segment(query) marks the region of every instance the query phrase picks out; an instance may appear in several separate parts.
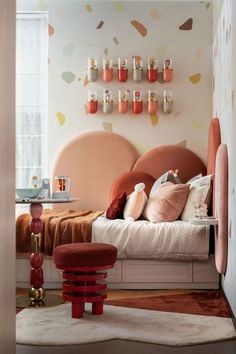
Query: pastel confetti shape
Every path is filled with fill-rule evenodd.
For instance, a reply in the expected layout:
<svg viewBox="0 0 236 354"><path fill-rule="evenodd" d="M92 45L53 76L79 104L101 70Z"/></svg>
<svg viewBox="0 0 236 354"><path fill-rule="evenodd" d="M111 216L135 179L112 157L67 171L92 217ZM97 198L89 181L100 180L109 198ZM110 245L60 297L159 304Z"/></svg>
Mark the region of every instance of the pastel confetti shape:
<svg viewBox="0 0 236 354"><path fill-rule="evenodd" d="M133 27L138 31L141 36L145 37L147 34L147 28L141 23L136 20L133 20L130 22Z"/></svg>
<svg viewBox="0 0 236 354"><path fill-rule="evenodd" d="M160 16L159 12L155 9L151 9L149 12L149 14L152 20L156 21L157 20L161 17Z"/></svg>
<svg viewBox="0 0 236 354"><path fill-rule="evenodd" d="M135 55L131 57L133 58L131 59L142 60L142 57L139 55Z"/></svg>
<svg viewBox="0 0 236 354"><path fill-rule="evenodd" d="M116 38L118 37L113 37L113 40L116 45L120 44L119 43L118 39Z"/></svg>
<svg viewBox="0 0 236 354"><path fill-rule="evenodd" d="M105 48L104 51L104 55L108 56L108 48Z"/></svg>
<svg viewBox="0 0 236 354"><path fill-rule="evenodd" d="M199 73L195 74L189 77L189 79L192 83L193 84L197 84L201 79L201 75L202 74Z"/></svg>
<svg viewBox="0 0 236 354"><path fill-rule="evenodd" d="M86 74L84 81L84 87L88 85L89 83L88 77Z"/></svg>
<svg viewBox="0 0 236 354"><path fill-rule="evenodd" d="M206 9L208 10L209 9L211 4L209 3L211 2L207 2L205 5Z"/></svg>
<svg viewBox="0 0 236 354"><path fill-rule="evenodd" d="M191 120L191 123L193 127L197 130L203 129L203 124L200 122L195 120Z"/></svg>
<svg viewBox="0 0 236 354"><path fill-rule="evenodd" d="M75 46L75 44L74 43L70 43L66 45L65 45L63 49L63 54L67 56L69 56L73 53Z"/></svg>
<svg viewBox="0 0 236 354"><path fill-rule="evenodd" d="M185 140L182 141L176 144L178 146L186 148L187 146L187 141Z"/></svg>
<svg viewBox="0 0 236 354"><path fill-rule="evenodd" d="M119 12L124 12L125 8L124 10L124 6L122 2L120 1L113 1L113 5L114 5L116 11Z"/></svg>
<svg viewBox="0 0 236 354"><path fill-rule="evenodd" d="M48 2L44 0L38 0L37 3L39 10L43 11L47 11L48 9Z"/></svg>
<svg viewBox="0 0 236 354"><path fill-rule="evenodd" d="M101 29L104 24L104 21L101 20L97 26L96 29Z"/></svg>
<svg viewBox="0 0 236 354"><path fill-rule="evenodd" d="M60 112L57 112L57 119L60 126L64 125L65 123L65 121L66 119L64 114Z"/></svg>
<svg viewBox="0 0 236 354"><path fill-rule="evenodd" d="M150 114L150 118L151 120L152 126L156 126L159 122L159 118L157 114L156 113L154 114Z"/></svg>
<svg viewBox="0 0 236 354"><path fill-rule="evenodd" d="M200 59L202 57L202 53L203 55L202 49L198 48L195 53L195 57L198 59Z"/></svg>
<svg viewBox="0 0 236 354"><path fill-rule="evenodd" d="M86 4L86 10L90 13L92 13L92 7L89 3L87 6Z"/></svg>
<svg viewBox="0 0 236 354"><path fill-rule="evenodd" d="M179 27L180 30L189 31L187 30L192 30L193 23L193 19L191 18L190 18L180 26Z"/></svg>
<svg viewBox="0 0 236 354"><path fill-rule="evenodd" d="M156 50L156 53L158 57L164 57L166 53L168 48L168 44L167 43L163 43L159 45Z"/></svg>
<svg viewBox="0 0 236 354"><path fill-rule="evenodd" d="M68 71L69 72L63 72L61 75L62 79L69 84L73 82L75 79L76 75L72 72Z"/></svg>
<svg viewBox="0 0 236 354"><path fill-rule="evenodd" d="M49 24L48 27L48 34L50 38L54 33L55 31L53 26Z"/></svg>
<svg viewBox="0 0 236 354"><path fill-rule="evenodd" d="M102 124L105 131L112 132L113 130L113 128L112 123L105 122Z"/></svg>
<svg viewBox="0 0 236 354"><path fill-rule="evenodd" d="M140 155L143 155L147 150L142 143L132 143L133 145L136 149Z"/></svg>
<svg viewBox="0 0 236 354"><path fill-rule="evenodd" d="M87 104L84 104L84 106L85 114L88 115L88 111Z"/></svg>

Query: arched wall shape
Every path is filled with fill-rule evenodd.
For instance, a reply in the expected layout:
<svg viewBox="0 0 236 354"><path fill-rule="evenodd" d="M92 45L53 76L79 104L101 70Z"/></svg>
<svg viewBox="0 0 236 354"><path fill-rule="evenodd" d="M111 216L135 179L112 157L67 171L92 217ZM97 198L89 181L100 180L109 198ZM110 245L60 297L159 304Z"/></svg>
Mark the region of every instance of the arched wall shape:
<svg viewBox="0 0 236 354"><path fill-rule="evenodd" d="M214 214L217 219L218 217L218 225L215 229L215 259L217 271L221 274L225 274L227 267L228 240L228 160L227 147L225 144L221 144L218 149L216 157L215 174L215 207Z"/></svg>
<svg viewBox="0 0 236 354"><path fill-rule="evenodd" d="M62 148L57 157L52 172L52 179L57 175L66 175L70 176L71 182L71 196L77 196L81 199L79 201L69 205L70 208L76 210L106 210L109 204L111 187L115 179L122 174L131 170L139 155L131 143L120 135L109 132L97 131L82 134L72 140Z"/></svg>
<svg viewBox="0 0 236 354"><path fill-rule="evenodd" d="M139 172L144 172L152 176L157 179L163 174L169 170L174 170L178 169L180 177L183 183L185 183L190 179L200 173L204 175L206 174L206 168L204 164L200 158L194 153L188 149L180 146L172 145L166 145L154 148L143 155L138 159L132 171Z"/></svg>
<svg viewBox="0 0 236 354"><path fill-rule="evenodd" d="M214 174L215 170L216 156L218 148L221 143L221 139L220 126L218 118L213 118L211 121L209 128L208 135L208 147L207 166L207 174Z"/></svg>

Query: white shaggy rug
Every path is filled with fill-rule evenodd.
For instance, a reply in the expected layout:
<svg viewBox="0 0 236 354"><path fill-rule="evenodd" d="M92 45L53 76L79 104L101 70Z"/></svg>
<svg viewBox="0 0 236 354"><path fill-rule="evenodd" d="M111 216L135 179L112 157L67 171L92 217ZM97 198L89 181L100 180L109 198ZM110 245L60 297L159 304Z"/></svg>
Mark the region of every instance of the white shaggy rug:
<svg viewBox="0 0 236 354"><path fill-rule="evenodd" d="M231 319L209 316L194 315L155 311L139 309L110 306L104 306L104 314L100 316L95 316L90 313L91 308L89 304L86 307L86 312L82 319L71 319L71 304L66 303L55 307L36 309L25 309L16 316L16 343L27 345L74 345L98 342L115 339L132 340L143 342L175 346L187 345L203 343L228 339L236 337L236 332Z"/></svg>

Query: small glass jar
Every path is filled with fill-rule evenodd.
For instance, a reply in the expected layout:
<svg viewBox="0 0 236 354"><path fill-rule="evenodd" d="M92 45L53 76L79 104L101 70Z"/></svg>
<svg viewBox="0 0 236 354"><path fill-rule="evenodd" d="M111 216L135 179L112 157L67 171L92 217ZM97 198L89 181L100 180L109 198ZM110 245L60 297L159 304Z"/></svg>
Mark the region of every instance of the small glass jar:
<svg viewBox="0 0 236 354"><path fill-rule="evenodd" d="M113 80L113 71L112 60L110 59L103 58L103 81L105 82L109 82Z"/></svg>
<svg viewBox="0 0 236 354"><path fill-rule="evenodd" d="M153 89L149 89L148 92L148 113L150 114L154 114L156 113L158 109L158 105L157 94L155 90Z"/></svg>
<svg viewBox="0 0 236 354"><path fill-rule="evenodd" d="M127 59L124 59L118 58L118 80L121 82L126 82L128 78L128 63Z"/></svg>
<svg viewBox="0 0 236 354"><path fill-rule="evenodd" d="M90 82L94 82L97 81L98 77L98 73L97 60L93 58L88 58L88 79Z"/></svg>
<svg viewBox="0 0 236 354"><path fill-rule="evenodd" d="M120 89L118 92L118 112L123 114L126 113L127 113L128 109L128 91L124 89Z"/></svg>
<svg viewBox="0 0 236 354"><path fill-rule="evenodd" d="M163 81L166 82L171 82L173 79L173 61L170 59L165 59L163 63Z"/></svg>
<svg viewBox="0 0 236 354"><path fill-rule="evenodd" d="M113 103L112 94L110 89L104 89L103 92L103 112L104 114L108 114L112 113L113 109Z"/></svg>
<svg viewBox="0 0 236 354"><path fill-rule="evenodd" d="M152 59L148 59L148 66L147 73L147 77L149 81L149 82L153 82L157 81L158 74L157 63L157 59L150 58Z"/></svg>
<svg viewBox="0 0 236 354"><path fill-rule="evenodd" d="M97 112L98 108L98 106L97 93L94 91L89 90L88 92L87 109L89 114L95 114Z"/></svg>
<svg viewBox="0 0 236 354"><path fill-rule="evenodd" d="M162 103L162 107L163 113L168 114L172 113L173 111L173 97L172 92L168 89L164 90L164 91Z"/></svg>
<svg viewBox="0 0 236 354"><path fill-rule="evenodd" d="M132 105L133 113L136 114L140 114L142 111L143 107L142 94L141 90L137 89L135 90L133 90L133 98Z"/></svg>
<svg viewBox="0 0 236 354"><path fill-rule="evenodd" d="M133 81L138 82L142 81L143 73L143 63L141 58L139 58L135 57L134 59L133 57Z"/></svg>

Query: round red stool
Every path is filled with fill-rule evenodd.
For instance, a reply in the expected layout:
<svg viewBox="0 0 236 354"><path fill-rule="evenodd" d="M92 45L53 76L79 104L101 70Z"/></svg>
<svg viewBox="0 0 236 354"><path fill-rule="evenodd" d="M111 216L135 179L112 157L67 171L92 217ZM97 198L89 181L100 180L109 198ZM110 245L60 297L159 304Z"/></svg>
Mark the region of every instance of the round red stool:
<svg viewBox="0 0 236 354"><path fill-rule="evenodd" d="M108 273L103 271L113 267L116 261L117 255L117 248L111 245L103 243L73 243L59 246L54 249L53 258L56 267L63 270L63 296L66 301L72 302L72 318L79 318L83 316L85 303L92 303L92 314L97 315L103 313L103 304L104 300L107 296L106 293L107 285L105 279Z"/></svg>

